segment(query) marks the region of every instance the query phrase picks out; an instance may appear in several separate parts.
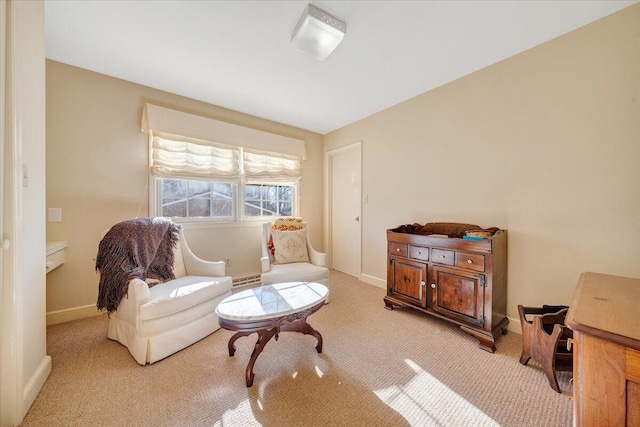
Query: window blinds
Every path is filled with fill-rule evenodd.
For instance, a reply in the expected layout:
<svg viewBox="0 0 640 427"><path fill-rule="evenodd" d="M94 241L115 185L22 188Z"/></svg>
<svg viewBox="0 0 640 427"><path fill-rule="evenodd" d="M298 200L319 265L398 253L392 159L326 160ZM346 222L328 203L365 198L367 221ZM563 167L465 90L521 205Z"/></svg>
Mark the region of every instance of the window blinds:
<svg viewBox="0 0 640 427"><path fill-rule="evenodd" d="M306 157L306 149L304 141L265 132L161 107L146 103L143 113L141 129L150 131L150 164L152 174L163 177L213 179L235 179L242 177L245 182L298 182L302 175L301 160Z"/></svg>
<svg viewBox="0 0 640 427"><path fill-rule="evenodd" d="M259 181L278 182L285 182L300 181L302 174L301 162L299 158L285 156L272 153L261 152L257 150L243 149L243 160L244 176L245 182L255 182Z"/></svg>
<svg viewBox="0 0 640 427"><path fill-rule="evenodd" d="M279 154L222 145L209 142L175 136L164 136L152 135L151 154L151 173L157 176L183 178L233 179L242 176L245 182L297 182L301 179L302 171L301 160L295 157Z"/></svg>
<svg viewBox="0 0 640 427"><path fill-rule="evenodd" d="M190 139L166 138L153 135L151 149L151 170L152 174L165 177L196 178L236 178L240 176L240 150L235 147L230 147L209 142Z"/></svg>

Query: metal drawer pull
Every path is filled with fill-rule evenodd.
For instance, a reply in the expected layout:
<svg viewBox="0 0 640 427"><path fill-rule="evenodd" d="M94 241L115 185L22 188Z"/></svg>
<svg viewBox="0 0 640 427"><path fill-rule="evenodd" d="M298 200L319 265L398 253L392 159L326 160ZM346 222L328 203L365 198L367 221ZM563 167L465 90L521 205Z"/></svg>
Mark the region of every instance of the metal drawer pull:
<svg viewBox="0 0 640 427"><path fill-rule="evenodd" d="M472 264L474 262L470 259L468 259L467 262L468 264Z"/></svg>
<svg viewBox="0 0 640 427"><path fill-rule="evenodd" d="M402 250L399 248L396 249L398 253L399 252Z"/></svg>
<svg viewBox="0 0 640 427"><path fill-rule="evenodd" d="M441 255L440 257L441 259L445 259L446 256L445 255Z"/></svg>
<svg viewBox="0 0 640 427"><path fill-rule="evenodd" d="M417 251L417 255L421 255L421 251Z"/></svg>

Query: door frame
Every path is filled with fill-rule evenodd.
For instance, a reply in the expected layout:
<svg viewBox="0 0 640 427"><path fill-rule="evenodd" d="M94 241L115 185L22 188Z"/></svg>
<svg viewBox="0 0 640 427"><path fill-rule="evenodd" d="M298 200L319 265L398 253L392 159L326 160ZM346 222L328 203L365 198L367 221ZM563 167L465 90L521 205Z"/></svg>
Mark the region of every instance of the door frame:
<svg viewBox="0 0 640 427"><path fill-rule="evenodd" d="M6 407L11 407L10 401L7 400L8 392L5 388L5 382L4 378L6 374L4 351L6 351L6 343L10 343L10 338L5 331L5 322L1 313L5 312L4 299L3 297L5 285L4 271L5 269L4 262L5 256L3 256L4 249L0 246L0 426L7 424L10 420L3 415L6 411ZM0 1L0 93L4 95L0 99L0 164L3 170L6 168L4 151L5 147L5 114L6 92L5 82L6 80L6 39L8 34L7 29L6 0ZM5 239L4 226L4 199L5 195L4 186L4 172L0 172L0 241L3 247Z"/></svg>
<svg viewBox="0 0 640 427"><path fill-rule="evenodd" d="M325 231L324 236L324 245L328 258L328 266L332 269L332 238L331 233L333 221L331 215L332 209L332 196L333 192L331 179L333 162L334 156L353 150L358 150L359 154L360 184L360 198L359 202L360 208L360 219L359 223L360 231L360 242L358 242L360 250L360 258L358 262L358 279L361 279L362 273L362 243L363 215L362 196L363 192L362 155L362 141L360 140L341 147L329 150L325 152L325 186L324 214L325 222L324 227Z"/></svg>
<svg viewBox="0 0 640 427"><path fill-rule="evenodd" d="M23 257L22 252L22 222L23 198L22 181L22 136L23 132L22 87L26 83L19 73L19 63L20 48L23 42L19 35L24 26L23 20L24 10L19 2L2 0L0 7L0 31L3 36L0 46L0 75L4 96L0 108L2 118L0 122L0 145L3 170L0 180L1 237L0 300L1 307L0 326L0 360L2 367L0 374L0 426L20 424L24 416L24 383L23 372L24 368L23 305L22 276Z"/></svg>

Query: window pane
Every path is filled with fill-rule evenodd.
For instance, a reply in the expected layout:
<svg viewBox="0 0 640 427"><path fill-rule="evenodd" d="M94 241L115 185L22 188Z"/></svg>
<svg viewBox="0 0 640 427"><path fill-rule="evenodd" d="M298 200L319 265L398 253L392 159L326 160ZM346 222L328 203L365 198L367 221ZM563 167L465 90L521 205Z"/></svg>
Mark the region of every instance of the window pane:
<svg viewBox="0 0 640 427"><path fill-rule="evenodd" d="M282 216L292 216L292 203L290 202L280 202L279 207L279 215Z"/></svg>
<svg viewBox="0 0 640 427"><path fill-rule="evenodd" d="M229 183L212 182L196 180L162 179L161 184L162 216L188 218L233 218L233 209L234 183Z"/></svg>
<svg viewBox="0 0 640 427"><path fill-rule="evenodd" d="M187 208L186 201L182 201L180 202L176 202L171 204L163 205L162 207L162 211L161 215L165 217L185 217L187 212Z"/></svg>
<svg viewBox="0 0 640 427"><path fill-rule="evenodd" d="M277 216L277 212L276 205L272 202L267 201L263 201L262 204L262 208L263 210L262 215L267 216Z"/></svg>
<svg viewBox="0 0 640 427"><path fill-rule="evenodd" d="M244 203L245 209L245 216L252 217L257 217L262 216L266 217L277 216L291 216L293 212L293 200L294 186L286 185L271 185L265 184L259 185L254 184L245 186L245 199Z"/></svg>
<svg viewBox="0 0 640 427"><path fill-rule="evenodd" d="M232 217L233 213L233 204L232 200L227 200L222 199L218 200L213 200L213 210L210 216L217 217Z"/></svg>
<svg viewBox="0 0 640 427"><path fill-rule="evenodd" d="M210 183L202 181L188 181L189 193L188 191L189 196L197 196L210 193Z"/></svg>
<svg viewBox="0 0 640 427"><path fill-rule="evenodd" d="M162 180L162 201L163 205L166 203L185 198L187 189L186 181L180 180Z"/></svg>
<svg viewBox="0 0 640 427"><path fill-rule="evenodd" d="M245 215L253 217L258 216L262 216L261 214L261 210L259 206L250 205L246 205L245 208Z"/></svg>
<svg viewBox="0 0 640 427"><path fill-rule="evenodd" d="M211 207L210 199L202 197L200 198L189 199L189 217L210 217Z"/></svg>
<svg viewBox="0 0 640 427"><path fill-rule="evenodd" d="M245 188L245 200L260 199L261 186L255 185L246 185Z"/></svg>
<svg viewBox="0 0 640 427"><path fill-rule="evenodd" d="M224 183L214 182L213 184L212 182L214 195L220 198L224 198L231 199L233 198L233 185L230 183Z"/></svg>
<svg viewBox="0 0 640 427"><path fill-rule="evenodd" d="M293 197L293 187L291 186L280 186L279 189L279 199L282 200L287 200L291 201Z"/></svg>

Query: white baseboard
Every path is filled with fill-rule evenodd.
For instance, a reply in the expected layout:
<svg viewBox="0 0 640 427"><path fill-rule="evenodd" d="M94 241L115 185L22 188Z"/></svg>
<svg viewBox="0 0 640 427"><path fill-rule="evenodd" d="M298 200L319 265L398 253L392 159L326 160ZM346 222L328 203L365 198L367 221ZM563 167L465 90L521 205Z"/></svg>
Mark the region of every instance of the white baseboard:
<svg viewBox="0 0 640 427"><path fill-rule="evenodd" d="M49 312L46 313L46 325L52 325L69 321L74 320L95 316L102 313L97 309L96 305L86 305L88 306L83 306Z"/></svg>
<svg viewBox="0 0 640 427"><path fill-rule="evenodd" d="M516 318L508 317L509 322L507 326L507 330L513 332L520 334L522 334L520 321Z"/></svg>
<svg viewBox="0 0 640 427"><path fill-rule="evenodd" d="M386 289L387 285L386 280L380 279L376 277L364 274L361 274L359 280L365 283L384 289Z"/></svg>
<svg viewBox="0 0 640 427"><path fill-rule="evenodd" d="M44 384L51 372L52 366L51 361L51 357L47 354L34 374L29 380L24 389L23 398L23 416L25 416Z"/></svg>

